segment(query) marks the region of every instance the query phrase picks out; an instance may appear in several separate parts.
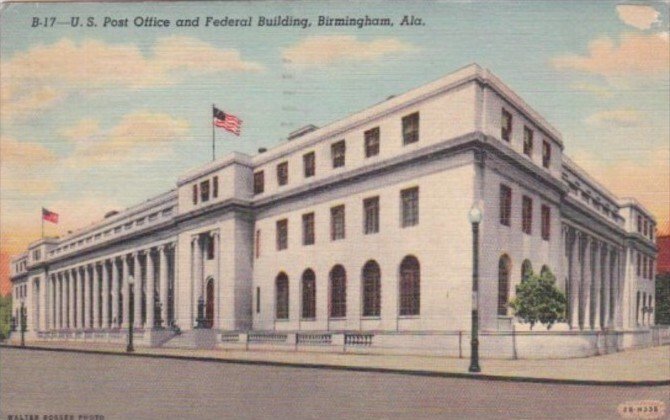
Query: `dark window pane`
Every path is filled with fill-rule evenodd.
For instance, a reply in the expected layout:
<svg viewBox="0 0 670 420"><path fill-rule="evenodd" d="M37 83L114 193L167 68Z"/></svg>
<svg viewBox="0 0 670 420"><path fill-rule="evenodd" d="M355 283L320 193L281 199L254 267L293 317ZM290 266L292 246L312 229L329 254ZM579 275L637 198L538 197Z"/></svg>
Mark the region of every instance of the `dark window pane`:
<svg viewBox="0 0 670 420"><path fill-rule="evenodd" d="M379 265L374 261L370 261L363 267L363 316L380 316L381 304L381 278Z"/></svg>
<svg viewBox="0 0 670 420"><path fill-rule="evenodd" d="M379 232L379 197L372 197L364 200L364 234L370 234Z"/></svg>
<svg viewBox="0 0 670 420"><path fill-rule="evenodd" d="M403 144L407 144L414 143L419 141L419 113L417 112L406 116L402 118L402 124Z"/></svg>
<svg viewBox="0 0 670 420"><path fill-rule="evenodd" d="M375 128L365 131L364 135L365 147L365 156L368 157L374 156L379 154L380 138L380 132L379 127L375 127Z"/></svg>
<svg viewBox="0 0 670 420"><path fill-rule="evenodd" d="M331 153L333 168L336 168L345 166L346 145L344 139L331 145Z"/></svg>
<svg viewBox="0 0 670 420"><path fill-rule="evenodd" d="M264 192L264 174L263 170L258 172L254 173L254 194L259 194Z"/></svg>
<svg viewBox="0 0 670 420"><path fill-rule="evenodd" d="M419 191L418 187L411 188L401 191L401 223L402 227L407 227L417 225L419 222Z"/></svg>
<svg viewBox="0 0 670 420"><path fill-rule="evenodd" d="M400 268L400 315L420 315L420 268L418 260L412 256L408 256L403 259Z"/></svg>
<svg viewBox="0 0 670 420"><path fill-rule="evenodd" d="M289 289L288 278L285 273L280 273L276 279L276 319L288 319L289 315Z"/></svg>
<svg viewBox="0 0 670 420"><path fill-rule="evenodd" d="M303 154L304 176L307 178L315 175L315 152L311 152L304 155Z"/></svg>
<svg viewBox="0 0 670 420"><path fill-rule="evenodd" d="M330 271L330 284L331 288L330 293L330 317L335 318L339 318L346 317L346 273L344 269L341 265L337 265Z"/></svg>
<svg viewBox="0 0 670 420"><path fill-rule="evenodd" d="M288 181L288 162L283 162L279 164L278 164L276 168L277 172L277 181L279 186L287 185Z"/></svg>

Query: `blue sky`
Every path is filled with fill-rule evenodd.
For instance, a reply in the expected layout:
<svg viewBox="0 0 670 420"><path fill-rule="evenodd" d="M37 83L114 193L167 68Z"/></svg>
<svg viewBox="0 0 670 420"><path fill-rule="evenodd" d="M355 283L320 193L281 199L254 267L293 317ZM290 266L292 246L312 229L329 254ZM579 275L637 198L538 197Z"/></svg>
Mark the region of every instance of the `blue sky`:
<svg viewBox="0 0 670 420"><path fill-rule="evenodd" d="M2 173L0 217L3 251L12 253L39 235L39 211L43 205L61 214L61 225L47 227L53 235L95 220L111 208L123 208L174 187L178 174L211 160L211 103L245 120L240 138L217 131L218 156L234 150L252 154L260 147L272 147L294 129L309 123L324 125L400 92L425 84L474 61L490 69L562 132L567 153L619 196L635 195L666 224L670 194L668 160L669 143L668 2L554 1L487 2L467 1L365 3L314 2L293 2L49 4L12 4L1 15L2 113L0 166ZM312 28L203 28L204 17L273 17L279 15L311 18ZM394 27L316 27L317 16L391 17ZM52 17L60 21L76 16L93 16L100 26L94 28L61 26L30 28L33 17ZM172 28L135 28L132 23L134 16L154 16L172 20ZM104 17L131 18L129 28L101 28ZM174 28L176 19L201 17L200 28ZM399 23L404 14L423 18L424 26L401 27Z"/></svg>

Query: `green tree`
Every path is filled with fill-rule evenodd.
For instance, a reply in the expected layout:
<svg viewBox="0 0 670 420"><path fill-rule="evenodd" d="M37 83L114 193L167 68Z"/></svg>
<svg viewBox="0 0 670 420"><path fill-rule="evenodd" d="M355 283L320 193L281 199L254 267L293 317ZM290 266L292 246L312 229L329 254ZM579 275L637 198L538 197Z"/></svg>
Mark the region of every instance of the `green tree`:
<svg viewBox="0 0 670 420"><path fill-rule="evenodd" d="M530 323L531 330L538 321L545 324L549 330L554 323L562 321L566 310L566 299L564 295L556 286L556 280L554 275L547 269L541 274L530 273L523 282L516 286L516 297L508 304L514 311L516 316L524 322Z"/></svg>
<svg viewBox="0 0 670 420"><path fill-rule="evenodd" d="M0 340L6 339L9 335L10 330L11 326L12 306L12 298L10 293L6 296L0 296Z"/></svg>
<svg viewBox="0 0 670 420"><path fill-rule="evenodd" d="M670 273L663 273L656 276L655 308L654 307L655 315L655 320L656 324L670 325Z"/></svg>

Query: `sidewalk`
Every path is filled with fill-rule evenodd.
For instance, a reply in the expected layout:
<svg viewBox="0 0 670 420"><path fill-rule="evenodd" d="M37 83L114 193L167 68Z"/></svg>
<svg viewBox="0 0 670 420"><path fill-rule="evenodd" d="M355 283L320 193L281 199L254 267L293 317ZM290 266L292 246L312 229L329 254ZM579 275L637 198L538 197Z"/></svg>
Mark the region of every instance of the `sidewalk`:
<svg viewBox="0 0 670 420"><path fill-rule="evenodd" d="M482 379L612 385L670 385L670 346L660 346L588 358L535 360L499 360L485 359L480 361L482 372L478 374L468 374L469 359L423 356L375 355L305 352L181 349L137 347L132 355L148 357L163 357L236 363L280 365L302 367L344 369L453 377L478 377ZM125 347L117 344L58 342L28 342L25 348L72 351L126 355Z"/></svg>

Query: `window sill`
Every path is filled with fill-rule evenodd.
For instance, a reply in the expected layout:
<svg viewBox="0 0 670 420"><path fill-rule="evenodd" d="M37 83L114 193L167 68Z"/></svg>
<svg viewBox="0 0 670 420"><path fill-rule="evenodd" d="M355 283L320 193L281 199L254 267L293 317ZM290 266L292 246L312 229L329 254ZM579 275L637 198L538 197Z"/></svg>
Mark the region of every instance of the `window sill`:
<svg viewBox="0 0 670 420"><path fill-rule="evenodd" d="M346 321L346 316L344 317L329 317L328 320L331 321Z"/></svg>
<svg viewBox="0 0 670 420"><path fill-rule="evenodd" d="M317 320L316 317L312 317L308 318L303 318L299 319L302 321L309 322L315 322Z"/></svg>
<svg viewBox="0 0 670 420"><path fill-rule="evenodd" d="M420 314L416 314L418 315L400 315L396 318L401 319L418 319L420 318Z"/></svg>
<svg viewBox="0 0 670 420"><path fill-rule="evenodd" d="M275 322L289 322L290 320L291 319L285 318L275 318Z"/></svg>
<svg viewBox="0 0 670 420"><path fill-rule="evenodd" d="M368 321L381 320L381 316L363 316L362 315L361 320L366 321Z"/></svg>

